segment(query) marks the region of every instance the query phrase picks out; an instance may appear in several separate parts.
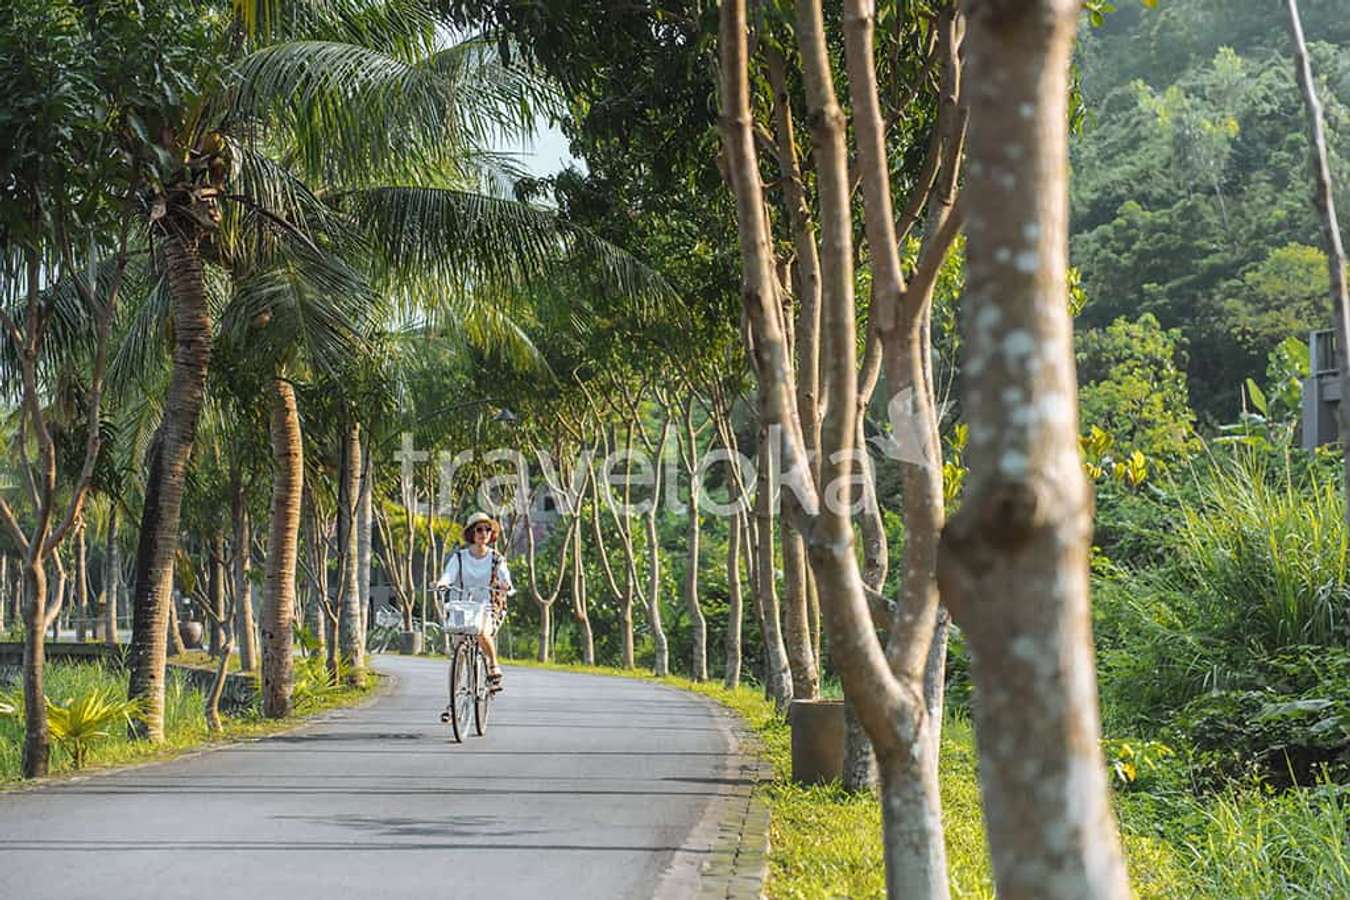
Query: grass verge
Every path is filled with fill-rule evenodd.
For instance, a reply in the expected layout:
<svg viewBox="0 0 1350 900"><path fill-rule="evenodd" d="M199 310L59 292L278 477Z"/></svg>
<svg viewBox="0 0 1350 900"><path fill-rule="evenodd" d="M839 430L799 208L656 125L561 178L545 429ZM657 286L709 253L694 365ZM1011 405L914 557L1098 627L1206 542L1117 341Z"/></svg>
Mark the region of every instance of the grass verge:
<svg viewBox="0 0 1350 900"><path fill-rule="evenodd" d="M774 773L773 780L759 788L770 809L771 823L767 896L776 900L828 897L876 897L884 895L880 805L872 794L852 794L835 785L805 787L791 782L790 729L759 690L743 687L730 692L719 683L695 683L679 677L657 678L644 671L510 660L511 665L638 678L692 691L721 703L739 715L759 741ZM959 898L993 898L994 892L980 804L973 733L968 722L957 720L945 723L941 750L940 777L951 894ZM1122 821L1125 848L1136 895L1142 898L1170 898L1182 896L1232 896L1205 889L1189 868L1195 864L1189 853L1156 835L1156 825L1138 812Z"/></svg>
<svg viewBox="0 0 1350 900"><path fill-rule="evenodd" d="M295 713L283 719L264 719L256 708L240 714L223 716L223 730L213 734L206 727L203 695L172 669L167 674L165 697L165 739L157 745L129 739L123 727L107 728L107 736L92 743L83 769L75 770L71 754L61 745L53 741L50 766L51 776L86 774L99 769L166 760L192 751L286 731L317 714L335 708L357 705L378 691L382 678L371 674L363 687L313 687L297 692ZM126 699L127 675L104 664L55 662L48 666L45 679L46 695L57 704L101 688L117 699ZM22 719L0 719L0 789L20 782L23 730ZM169 661L194 665L201 662L190 656ZM20 692L17 684L0 692L12 698ZM302 661L297 659L297 681L301 681Z"/></svg>

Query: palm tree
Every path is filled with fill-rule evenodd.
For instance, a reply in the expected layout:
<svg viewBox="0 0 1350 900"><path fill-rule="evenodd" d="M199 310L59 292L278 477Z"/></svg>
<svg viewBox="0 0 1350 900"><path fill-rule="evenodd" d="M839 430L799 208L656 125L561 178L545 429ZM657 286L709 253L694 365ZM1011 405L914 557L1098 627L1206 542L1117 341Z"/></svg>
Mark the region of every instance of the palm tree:
<svg viewBox="0 0 1350 900"><path fill-rule="evenodd" d="M214 264L230 255L230 217L271 229L271 242L303 256L338 214L350 235L363 241L372 276L391 285L400 312L437 307L443 314L462 314L462 299L548 272L565 257L585 253L601 260L614 280L632 288L644 275L582 232L564 227L552 213L469 190L484 172L502 162L482 149L493 135L527 127L533 109L548 93L531 79L498 65L480 40L445 46L431 4L412 0L300 5L283 15L271 5L236 4L240 18L252 28L241 58L200 82L202 89L163 150L170 159L184 160L147 204L172 311L175 347L173 372L151 463L136 566L131 693L144 699L144 733L155 739L162 733L163 639L183 482L211 355L210 277ZM484 334L509 332L510 307L461 318Z"/></svg>

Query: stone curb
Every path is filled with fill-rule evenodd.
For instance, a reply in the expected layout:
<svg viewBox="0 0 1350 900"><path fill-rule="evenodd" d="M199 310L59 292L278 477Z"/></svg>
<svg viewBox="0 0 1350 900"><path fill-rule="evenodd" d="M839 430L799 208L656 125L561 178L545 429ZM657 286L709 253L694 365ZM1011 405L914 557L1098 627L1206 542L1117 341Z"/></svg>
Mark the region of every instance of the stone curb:
<svg viewBox="0 0 1350 900"><path fill-rule="evenodd" d="M762 796L762 786L773 779L772 768L764 758L758 741L737 715L729 710L736 723L732 728L742 761L734 771L744 786L737 787L725 801L727 813L719 827L707 860L704 864L697 899L706 900L758 900L764 897L763 889L768 869L770 815L768 806Z"/></svg>

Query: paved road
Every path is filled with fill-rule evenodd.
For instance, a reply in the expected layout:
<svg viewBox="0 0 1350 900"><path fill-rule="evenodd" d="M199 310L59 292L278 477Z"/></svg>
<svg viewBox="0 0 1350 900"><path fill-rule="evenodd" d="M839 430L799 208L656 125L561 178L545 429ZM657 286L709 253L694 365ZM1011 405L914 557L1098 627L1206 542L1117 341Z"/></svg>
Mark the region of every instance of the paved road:
<svg viewBox="0 0 1350 900"><path fill-rule="evenodd" d="M739 782L726 714L693 695L634 680L508 668L507 689L494 703L487 736L453 746L436 716L444 703L444 662L381 656L375 665L398 678L394 690L368 707L332 713L296 732L163 763L0 795L0 898L130 898L235 897L255 900L357 897L618 898L691 896L727 793Z"/></svg>

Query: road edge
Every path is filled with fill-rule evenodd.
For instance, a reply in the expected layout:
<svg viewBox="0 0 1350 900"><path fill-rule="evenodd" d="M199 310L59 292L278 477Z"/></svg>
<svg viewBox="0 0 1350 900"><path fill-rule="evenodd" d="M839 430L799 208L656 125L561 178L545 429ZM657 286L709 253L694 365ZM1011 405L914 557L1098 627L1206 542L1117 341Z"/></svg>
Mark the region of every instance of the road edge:
<svg viewBox="0 0 1350 900"><path fill-rule="evenodd" d="M379 672L379 683L357 703L329 708L305 717L269 733L221 739L188 747L181 750L165 750L163 754L135 762L100 767L95 769L73 770L50 775L41 778L0 783L0 796L41 790L52 786L91 780L178 761L294 733L305 728L328 721L335 715L366 707L382 699L394 690L398 681L397 676L388 672Z"/></svg>

